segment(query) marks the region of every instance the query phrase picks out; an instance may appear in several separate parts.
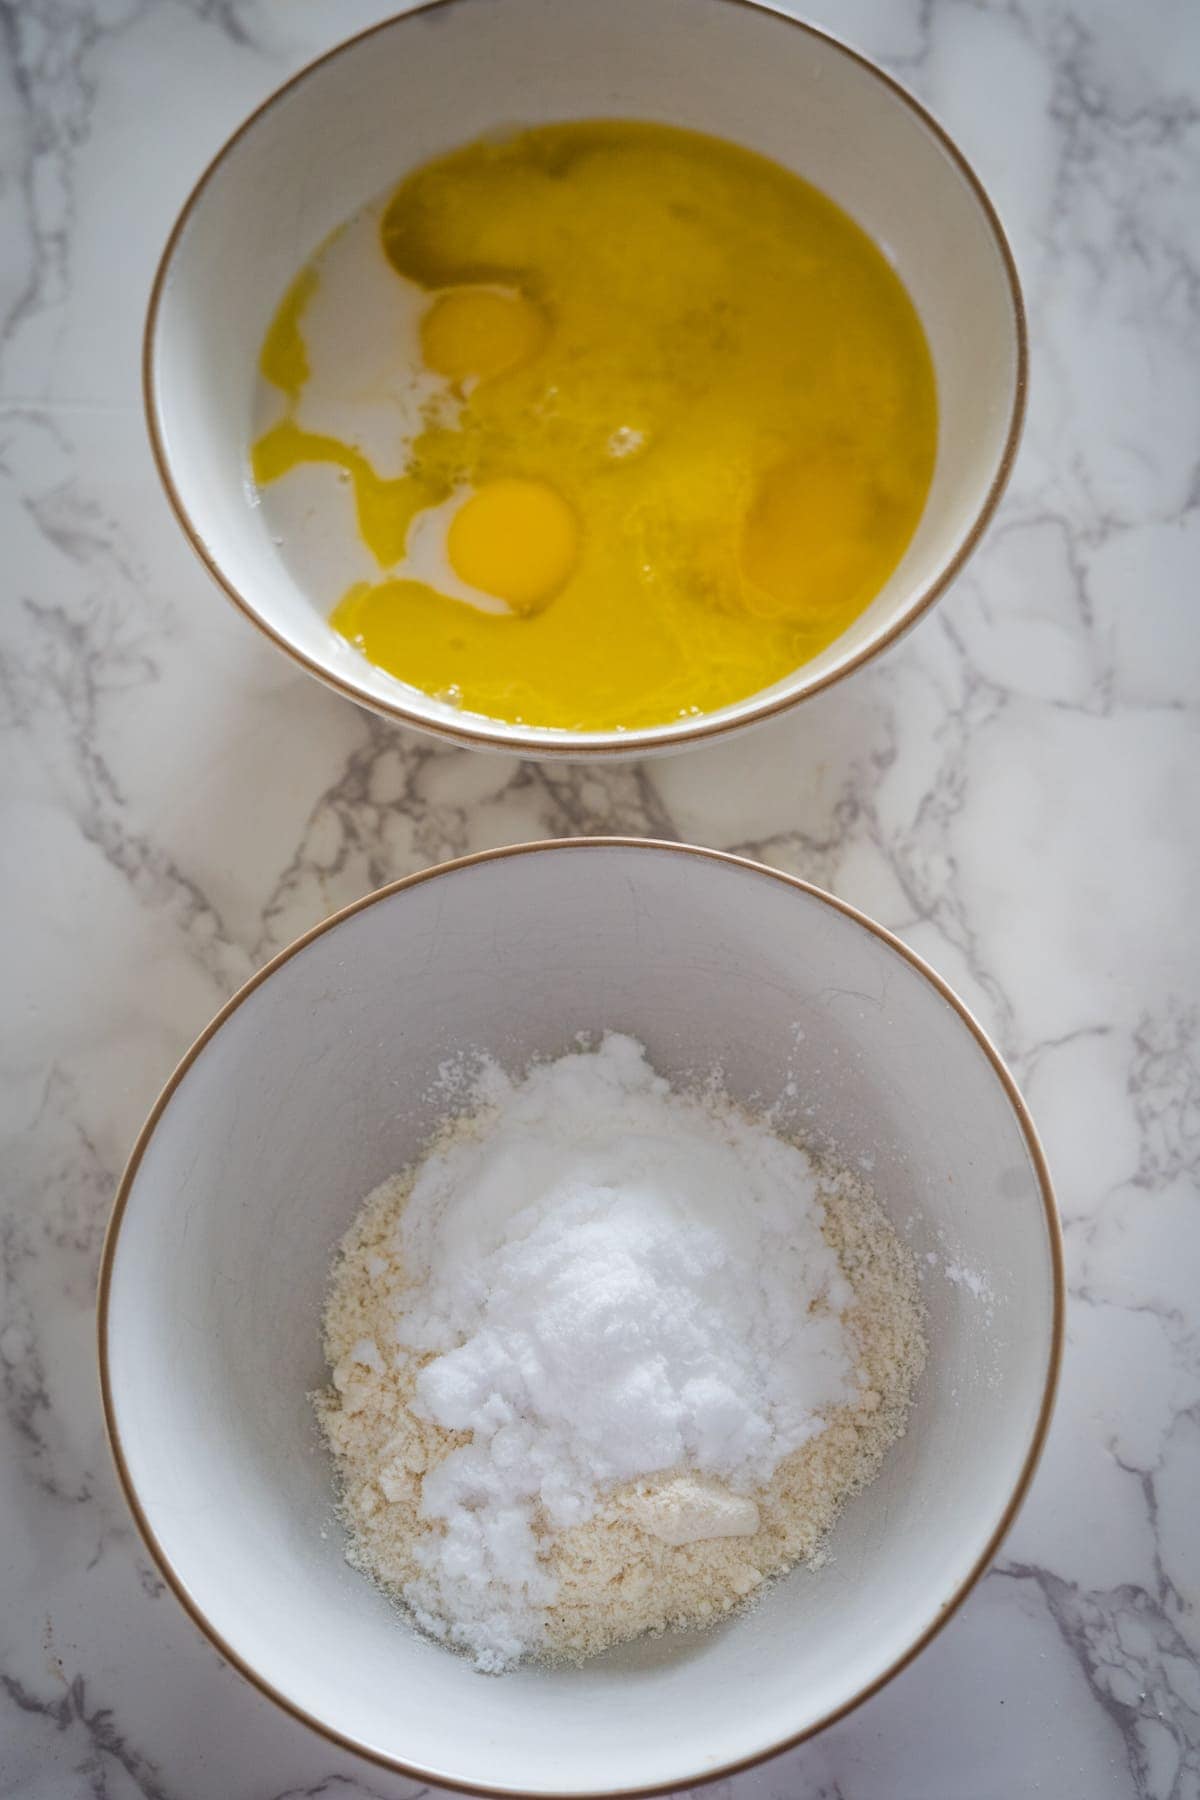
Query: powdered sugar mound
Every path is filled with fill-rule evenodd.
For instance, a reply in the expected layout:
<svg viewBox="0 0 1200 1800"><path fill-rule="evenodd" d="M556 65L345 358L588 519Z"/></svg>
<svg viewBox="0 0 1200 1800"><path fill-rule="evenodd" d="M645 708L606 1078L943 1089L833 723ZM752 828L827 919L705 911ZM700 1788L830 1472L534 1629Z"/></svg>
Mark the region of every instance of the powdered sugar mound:
<svg viewBox="0 0 1200 1800"><path fill-rule="evenodd" d="M563 1057L514 1084L493 1065L480 1080L486 1107L432 1153L418 1170L400 1220L396 1247L410 1283L395 1298L393 1358L422 1357L413 1411L442 1430L471 1434L423 1478L420 1512L443 1527L422 1537L406 1596L422 1624L470 1650L481 1668L503 1668L538 1646L555 1587L541 1554L547 1535L585 1523L612 1486L684 1466L744 1494L763 1487L782 1461L821 1429L823 1413L856 1397L854 1366L842 1316L854 1297L822 1230L823 1214L811 1165L802 1152L733 1108L672 1093L631 1038L609 1034L597 1051Z"/></svg>

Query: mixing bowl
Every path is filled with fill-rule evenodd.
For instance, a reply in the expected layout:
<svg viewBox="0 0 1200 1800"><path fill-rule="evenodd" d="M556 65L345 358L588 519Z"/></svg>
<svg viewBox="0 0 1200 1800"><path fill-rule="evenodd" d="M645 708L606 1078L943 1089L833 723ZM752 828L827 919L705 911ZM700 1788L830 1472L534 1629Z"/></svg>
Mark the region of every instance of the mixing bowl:
<svg viewBox="0 0 1200 1800"><path fill-rule="evenodd" d="M710 851L630 840L583 840L494 851L406 879L350 907L281 953L223 1009L174 1074L139 1139L117 1199L100 1275L100 1356L107 1421L121 1476L147 1543L178 1596L228 1659L289 1711L340 1743L430 1782L508 1794L613 1794L682 1787L744 1765L814 1732L876 1690L932 1636L989 1562L1025 1491L1046 1429L1059 1356L1063 1297L1058 1227L1042 1152L1014 1084L978 1026L940 980L887 932L817 889L751 863ZM755 1609L706 1634L669 1636L609 1653L578 1668L527 1667L495 1679L413 1632L379 1591L348 1566L308 1394L325 1381L319 1316L333 1252L364 1194L415 1155L437 1120L437 1071L456 1050L487 1048L514 1071L605 1027L636 1034L665 1074L720 1068L738 1098L784 1104L789 1125L871 1177L924 1272L929 1354L907 1433L836 1527L827 1564L772 1585Z"/></svg>
<svg viewBox="0 0 1200 1800"><path fill-rule="evenodd" d="M152 294L145 345L146 403L152 442L169 497L191 542L232 599L288 655L321 680L380 713L459 742L551 757L630 757L685 746L775 715L861 665L923 614L962 565L996 504L1014 455L1024 404L1026 353L1021 298L1011 255L992 207L960 153L916 101L857 54L811 28L748 0L436 0L357 37L311 66L266 103L227 144L198 184L169 240ZM259 348L284 289L330 232L420 162L493 128L603 116L658 120L727 137L775 159L823 189L874 238L897 268L922 318L935 365L940 413L939 447L931 491L913 540L884 588L857 621L822 653L768 689L705 715L626 733L536 729L468 714L375 668L333 628L282 555L255 497L247 466Z"/></svg>

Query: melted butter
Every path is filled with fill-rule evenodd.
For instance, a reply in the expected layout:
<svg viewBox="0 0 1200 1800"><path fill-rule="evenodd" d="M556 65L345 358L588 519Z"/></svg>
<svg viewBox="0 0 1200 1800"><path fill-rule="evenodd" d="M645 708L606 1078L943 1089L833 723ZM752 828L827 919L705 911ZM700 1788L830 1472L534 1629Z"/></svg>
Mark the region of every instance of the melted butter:
<svg viewBox="0 0 1200 1800"><path fill-rule="evenodd" d="M309 265L294 281L277 311L260 356L260 370L266 380L282 390L293 403L298 399L311 373L301 322L305 310L317 287L317 270Z"/></svg>
<svg viewBox="0 0 1200 1800"><path fill-rule="evenodd" d="M305 430L288 417L258 438L252 449L251 465L254 478L262 487L270 484L305 462L333 464L349 477L353 488L358 528L363 540L382 568L393 565L403 557L409 526L418 512L444 498L449 489L411 475L392 478L380 477L363 454L335 437Z"/></svg>
<svg viewBox="0 0 1200 1800"><path fill-rule="evenodd" d="M383 215L380 244L397 275L429 295L419 334L422 363L449 383L456 406L429 409L401 478L380 478L361 449L296 422L316 344L305 349L302 319L320 274L320 255L288 293L263 347L262 374L289 398L288 416L254 445L254 476L265 487L302 462L333 462L352 482L359 531L381 575L346 592L332 622L373 661L410 684L496 718L593 730L642 727L723 706L773 683L822 650L862 612L893 571L917 523L931 479L936 443L935 379L921 327L903 286L872 242L823 195L783 169L731 144L664 126L609 122L550 126L470 146L418 169L395 191ZM484 611L405 568L405 541L414 517L454 494L463 498L446 531L445 566L469 586L508 602L509 611Z"/></svg>

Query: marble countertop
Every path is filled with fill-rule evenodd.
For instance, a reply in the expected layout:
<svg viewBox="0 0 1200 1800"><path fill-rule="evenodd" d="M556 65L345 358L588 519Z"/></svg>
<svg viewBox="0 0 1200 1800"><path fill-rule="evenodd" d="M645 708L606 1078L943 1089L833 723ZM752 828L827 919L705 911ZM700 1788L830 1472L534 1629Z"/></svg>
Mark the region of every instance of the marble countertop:
<svg viewBox="0 0 1200 1800"><path fill-rule="evenodd" d="M1200 11L1184 0L824 0L809 14L879 59L937 111L989 185L1013 238L1030 308L1034 382L1026 439L1001 514L955 589L896 651L787 721L718 748L639 768L547 768L435 747L368 717L294 670L221 600L189 553L159 491L144 435L137 378L142 311L158 249L196 173L245 113L308 57L390 9L352 0L9 0L0 47L0 698L4 931L0 1529L0 1794L28 1799L355 1800L422 1791L335 1751L251 1690L199 1636L148 1562L117 1489L101 1427L93 1355L93 1294L101 1234L122 1163L148 1105L186 1044L236 985L297 932L379 883L460 852L539 835L611 831L677 836L746 852L820 882L895 929L958 988L1009 1056L1043 1132L1062 1203L1070 1290L1068 1345L1058 1414L1034 1489L995 1567L933 1646L879 1696L814 1742L717 1790L746 1800L988 1800L1200 1797L1200 1222L1194 1176L1200 1141L1200 815L1200 628L1195 611L1200 522Z"/></svg>

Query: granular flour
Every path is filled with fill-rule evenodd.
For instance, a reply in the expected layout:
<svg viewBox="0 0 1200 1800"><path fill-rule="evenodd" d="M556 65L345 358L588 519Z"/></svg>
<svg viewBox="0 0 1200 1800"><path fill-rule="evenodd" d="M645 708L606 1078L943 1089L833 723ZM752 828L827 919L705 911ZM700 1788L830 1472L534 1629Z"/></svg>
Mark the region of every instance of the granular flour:
<svg viewBox="0 0 1200 1800"><path fill-rule="evenodd" d="M792 1563L813 1560L844 1499L872 1478L903 1423L925 1354L914 1264L869 1191L844 1174L820 1173L806 1154L718 1094L674 1094L631 1039L610 1033L598 1048L536 1067L517 1085L489 1064L477 1082L475 1111L445 1130L421 1163L369 1195L341 1250L324 1319L333 1386L318 1397L318 1414L337 1460L352 1561L403 1600L423 1629L470 1654L479 1668L497 1672L530 1655L580 1657L639 1634L715 1620Z"/></svg>

